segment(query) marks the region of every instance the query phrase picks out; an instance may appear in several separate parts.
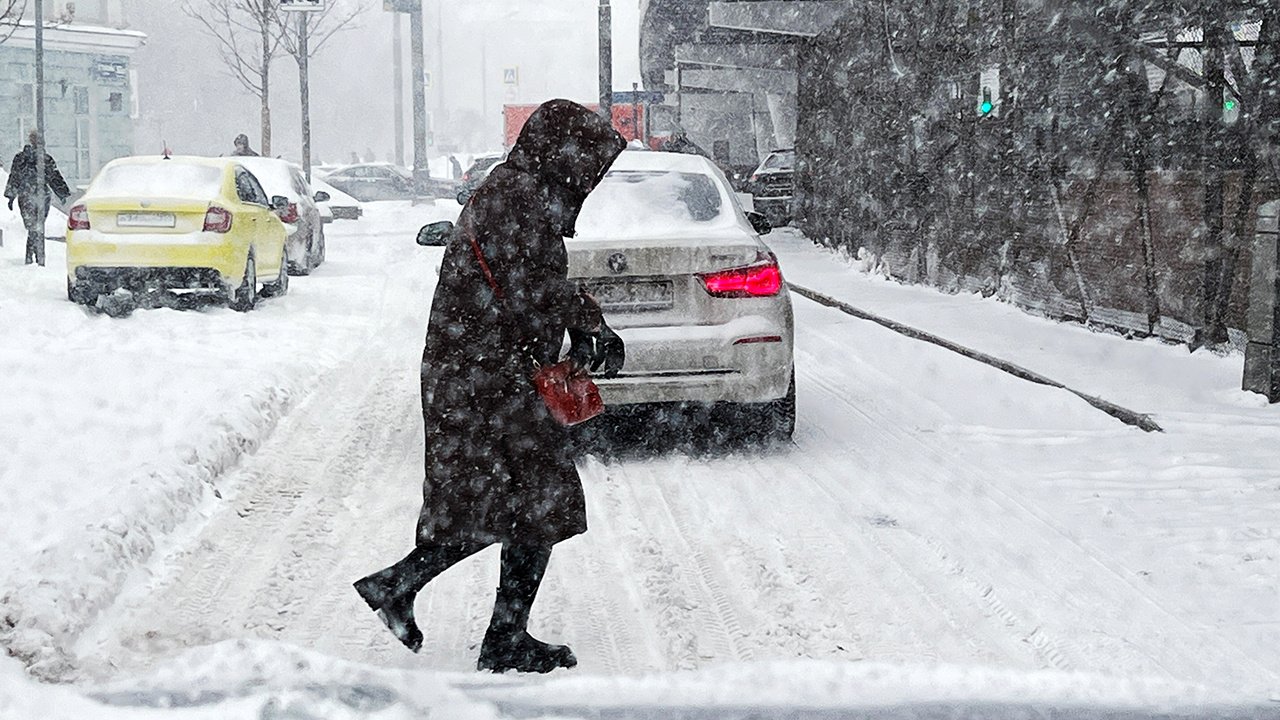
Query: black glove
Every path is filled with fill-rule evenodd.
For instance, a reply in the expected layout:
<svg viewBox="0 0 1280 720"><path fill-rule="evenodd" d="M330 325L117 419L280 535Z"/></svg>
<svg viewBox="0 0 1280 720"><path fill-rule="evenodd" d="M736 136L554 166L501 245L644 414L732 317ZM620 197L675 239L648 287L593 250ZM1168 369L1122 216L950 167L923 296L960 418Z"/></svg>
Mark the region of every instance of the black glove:
<svg viewBox="0 0 1280 720"><path fill-rule="evenodd" d="M575 329L569 329L570 347L565 359L569 360L577 369L585 369L590 366L596 354L595 337L586 331Z"/></svg>
<svg viewBox="0 0 1280 720"><path fill-rule="evenodd" d="M625 344L619 336L601 320L601 331L595 339L595 349L590 368L592 372L596 372L603 365L603 371L600 376L604 378L611 378L617 376L623 368L625 361Z"/></svg>

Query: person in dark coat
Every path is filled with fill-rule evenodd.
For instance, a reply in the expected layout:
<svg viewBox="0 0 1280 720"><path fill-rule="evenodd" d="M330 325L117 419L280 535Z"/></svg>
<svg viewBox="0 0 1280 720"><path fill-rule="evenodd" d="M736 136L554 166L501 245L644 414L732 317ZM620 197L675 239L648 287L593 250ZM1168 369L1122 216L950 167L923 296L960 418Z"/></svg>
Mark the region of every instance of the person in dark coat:
<svg viewBox="0 0 1280 720"><path fill-rule="evenodd" d="M413 602L420 588L445 569L492 544L502 543L501 575L493 613L478 659L478 670L540 672L577 665L571 649L532 639L525 627L554 544L586 531L585 499L566 430L551 417L530 379L536 366L557 362L567 330L574 343L570 355L583 365L590 336L602 328L602 314L596 302L567 279L567 253L562 239L573 236L579 209L626 144L608 122L579 104L557 99L540 106L528 120L506 162L497 167L469 200L446 247L431 309L422 360L421 387L426 443L424 497L414 550L399 563L354 583L359 593L403 643L416 653L424 640L413 618ZM501 293L492 289L472 248L473 235Z"/></svg>
<svg viewBox="0 0 1280 720"><path fill-rule="evenodd" d="M461 165L456 156L450 155L448 158L450 165L452 179L460 179L464 173Z"/></svg>
<svg viewBox="0 0 1280 720"><path fill-rule="evenodd" d="M5 194L9 210L13 210L16 200L27 234L25 264L34 263L45 266L45 226L51 203L50 191L58 197L60 204L71 194L68 185L59 171L53 158L45 152L42 138L37 131L29 133L28 144L13 158ZM38 177L38 160L42 154L44 161L44 182L40 183Z"/></svg>
<svg viewBox="0 0 1280 720"><path fill-rule="evenodd" d="M242 133L233 140L234 148L231 156L245 156L254 157L259 156L259 153L251 149L248 136Z"/></svg>

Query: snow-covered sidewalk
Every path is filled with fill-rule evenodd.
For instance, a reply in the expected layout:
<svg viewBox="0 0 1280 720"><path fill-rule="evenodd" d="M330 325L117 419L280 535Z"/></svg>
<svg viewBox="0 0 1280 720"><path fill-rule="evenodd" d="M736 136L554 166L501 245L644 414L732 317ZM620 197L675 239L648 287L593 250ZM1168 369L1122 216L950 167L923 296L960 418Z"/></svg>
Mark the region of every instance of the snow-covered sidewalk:
<svg viewBox="0 0 1280 720"><path fill-rule="evenodd" d="M944 429L944 433L995 467L1014 469L1021 498L1051 514L1081 545L1120 559L1131 579L1203 626L1261 658L1266 666L1280 667L1280 532L1274 519L1280 515L1280 408L1240 389L1243 360L1239 355L1221 356L1152 340L1136 341L1030 315L1010 305L972 294L953 295L890 281L869 272L863 262L812 243L792 229L783 229L766 238L779 256L788 280L863 309L1017 364L1081 391L1153 416L1166 432L1149 434L1140 431L1047 438L1028 427L1025 432L965 422ZM983 394L983 389L936 385L919 391L939 398ZM1029 422L1036 409L1025 408Z"/></svg>

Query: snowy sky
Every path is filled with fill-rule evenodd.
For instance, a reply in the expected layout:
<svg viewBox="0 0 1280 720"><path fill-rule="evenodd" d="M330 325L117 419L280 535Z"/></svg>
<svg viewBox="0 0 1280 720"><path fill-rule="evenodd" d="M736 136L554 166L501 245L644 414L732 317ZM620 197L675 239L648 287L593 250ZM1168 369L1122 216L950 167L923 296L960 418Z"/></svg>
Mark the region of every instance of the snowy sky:
<svg viewBox="0 0 1280 720"><path fill-rule="evenodd" d="M482 144L491 149L500 144L501 105L505 102L537 102L557 96L588 102L597 98L597 0L426 0L427 57L430 63L438 37L443 51L443 67L431 73L446 106L458 112L471 111L485 128ZM131 27L150 34L149 42L136 58L142 116L137 135L137 152L146 153L163 140L181 151L217 154L239 132L248 132L257 147L258 100L222 71L215 47L196 22L176 11L172 0L132 0L129 16ZM381 0L363 0L367 9L352 30L336 36L311 64L314 153L321 160L346 159L352 151L386 159L393 147L392 15L383 11ZM297 74L293 61L286 56L274 65L273 93L274 154L300 156ZM614 86L626 90L639 78L638 40L639 0L614 0ZM519 86L502 84L504 68L519 68ZM429 92L430 109L441 101ZM404 38L406 54L409 40L406 23Z"/></svg>

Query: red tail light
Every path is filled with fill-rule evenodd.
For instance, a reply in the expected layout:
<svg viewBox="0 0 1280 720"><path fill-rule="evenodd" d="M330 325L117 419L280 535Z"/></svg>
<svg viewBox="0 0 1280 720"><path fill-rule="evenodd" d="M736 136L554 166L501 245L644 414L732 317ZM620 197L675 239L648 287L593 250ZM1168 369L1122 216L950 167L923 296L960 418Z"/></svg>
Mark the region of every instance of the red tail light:
<svg viewBox="0 0 1280 720"><path fill-rule="evenodd" d="M227 210L223 208L215 206L210 206L205 216L203 232L225 233L229 232L232 226L232 214Z"/></svg>
<svg viewBox="0 0 1280 720"><path fill-rule="evenodd" d="M703 274L699 276L708 293L714 297L737 298L776 296L780 291L782 284L782 276L775 256L769 253L761 255L757 262L749 266Z"/></svg>
<svg viewBox="0 0 1280 720"><path fill-rule="evenodd" d="M71 231L91 229L89 217L85 204L78 204L72 207L68 215L68 230Z"/></svg>
<svg viewBox="0 0 1280 720"><path fill-rule="evenodd" d="M299 218L298 208L297 204L291 202L283 212L279 216L282 222L291 224L298 222Z"/></svg>

